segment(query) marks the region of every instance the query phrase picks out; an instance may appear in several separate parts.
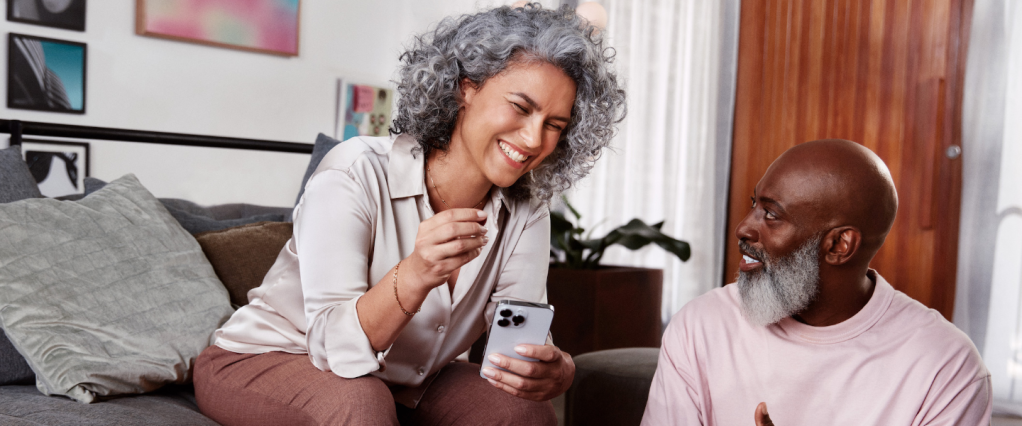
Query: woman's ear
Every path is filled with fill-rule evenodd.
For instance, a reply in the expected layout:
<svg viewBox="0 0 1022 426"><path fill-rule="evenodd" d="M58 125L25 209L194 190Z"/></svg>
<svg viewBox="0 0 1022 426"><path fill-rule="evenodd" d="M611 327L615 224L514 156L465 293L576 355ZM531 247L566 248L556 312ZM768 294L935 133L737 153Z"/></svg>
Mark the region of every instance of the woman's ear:
<svg viewBox="0 0 1022 426"><path fill-rule="evenodd" d="M862 242L862 237L861 233L857 228L849 226L842 226L844 227L833 228L825 234L821 243L821 249L823 256L823 261L828 264L836 266L845 264L855 256Z"/></svg>
<svg viewBox="0 0 1022 426"><path fill-rule="evenodd" d="M478 86L469 79L467 78L462 78L460 82L460 86L459 90L460 100L461 105L464 106L470 104L475 95L479 90Z"/></svg>

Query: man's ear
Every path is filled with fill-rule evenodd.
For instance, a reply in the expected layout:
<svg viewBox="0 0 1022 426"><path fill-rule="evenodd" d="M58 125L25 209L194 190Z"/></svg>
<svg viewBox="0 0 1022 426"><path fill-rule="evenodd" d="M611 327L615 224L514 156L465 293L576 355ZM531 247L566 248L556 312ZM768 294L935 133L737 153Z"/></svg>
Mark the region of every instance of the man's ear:
<svg viewBox="0 0 1022 426"><path fill-rule="evenodd" d="M479 87L468 78L462 78L459 86L460 104L464 106L471 103L474 98L475 94L479 92Z"/></svg>
<svg viewBox="0 0 1022 426"><path fill-rule="evenodd" d="M862 239L862 234L857 228L849 226L844 226L829 230L824 236L821 245L821 249L823 256L823 261L828 264L836 266L845 264L854 257L861 245Z"/></svg>

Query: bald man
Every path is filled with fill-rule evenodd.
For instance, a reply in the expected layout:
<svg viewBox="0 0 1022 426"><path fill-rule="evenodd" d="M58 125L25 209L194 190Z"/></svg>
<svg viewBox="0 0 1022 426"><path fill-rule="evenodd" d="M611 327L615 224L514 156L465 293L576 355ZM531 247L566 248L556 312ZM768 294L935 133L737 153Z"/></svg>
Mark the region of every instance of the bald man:
<svg viewBox="0 0 1022 426"><path fill-rule="evenodd" d="M890 172L880 158L862 145L842 140L824 140L800 144L781 155L768 169L752 193L752 208L736 230L742 259L737 283L709 292L684 306L667 328L642 425L989 425L991 412L991 379L970 339L937 313L896 290L869 265L891 228L899 204Z"/></svg>

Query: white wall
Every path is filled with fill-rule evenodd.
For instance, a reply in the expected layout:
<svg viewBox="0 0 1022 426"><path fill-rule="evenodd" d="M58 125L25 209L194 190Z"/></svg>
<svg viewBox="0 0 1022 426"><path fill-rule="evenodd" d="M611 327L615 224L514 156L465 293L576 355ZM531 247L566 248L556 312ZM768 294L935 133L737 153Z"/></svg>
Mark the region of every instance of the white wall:
<svg viewBox="0 0 1022 426"><path fill-rule="evenodd" d="M374 85L390 85L400 53L413 36L448 15L466 13L506 3L494 0L302 0L300 12L300 56L288 58L135 35L135 2L131 0L89 0L85 33L0 20L4 40L0 45L0 57L6 63L7 33L12 32L87 43L86 115L80 115L6 109L6 77L0 83L0 118L83 125L312 143L318 133L333 134L337 77ZM91 176L109 181L131 171L157 196L183 198L206 204L241 202L280 206L292 205L308 160L308 155L219 149L176 147L120 142L91 141ZM543 2L549 7L556 6L557 0ZM3 136L0 146L7 146L7 138Z"/></svg>

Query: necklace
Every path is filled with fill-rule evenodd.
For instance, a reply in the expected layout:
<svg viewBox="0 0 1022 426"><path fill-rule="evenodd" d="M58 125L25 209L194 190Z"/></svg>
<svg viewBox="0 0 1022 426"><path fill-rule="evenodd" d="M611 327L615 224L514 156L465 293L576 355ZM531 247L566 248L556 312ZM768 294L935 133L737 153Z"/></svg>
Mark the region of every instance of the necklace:
<svg viewBox="0 0 1022 426"><path fill-rule="evenodd" d="M426 167L426 173L429 178L432 185L438 196L441 200L444 205L448 208L453 208L447 203L439 192L438 188L435 184L435 182L431 176L428 165ZM486 199L485 195L480 202L473 206L473 208L478 207L484 203Z"/></svg>

